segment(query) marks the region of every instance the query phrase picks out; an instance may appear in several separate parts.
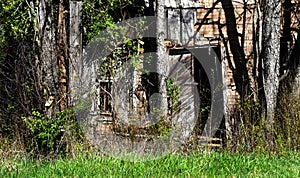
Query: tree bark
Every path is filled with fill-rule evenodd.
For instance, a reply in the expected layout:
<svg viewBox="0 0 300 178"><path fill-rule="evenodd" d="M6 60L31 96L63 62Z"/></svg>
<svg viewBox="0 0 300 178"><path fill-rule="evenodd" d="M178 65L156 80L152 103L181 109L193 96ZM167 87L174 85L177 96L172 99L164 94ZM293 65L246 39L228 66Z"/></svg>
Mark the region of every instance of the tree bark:
<svg viewBox="0 0 300 178"><path fill-rule="evenodd" d="M56 110L56 104L55 106L56 98L56 88L55 84L56 80L56 67L55 62L56 64L55 51L55 25L53 22L53 5L51 0L39 0L38 3L36 18L35 17L36 24L36 28L38 35L37 43L39 48L38 55L36 59L37 71L37 75L39 79L38 83L40 83L40 89L43 93L44 106L44 112L48 118L51 118Z"/></svg>
<svg viewBox="0 0 300 178"><path fill-rule="evenodd" d="M281 0L265 0L263 6L263 34L262 45L263 77L263 82L264 92L266 104L266 116L267 138L271 147L274 143L274 135L273 130L275 113L277 98L279 83L279 74L280 44L280 29L281 7Z"/></svg>
<svg viewBox="0 0 300 178"><path fill-rule="evenodd" d="M70 25L69 39L70 43L69 54L70 57L69 62L69 91L70 93L69 98L69 102L70 106L73 106L75 101L78 99L77 93L75 93L79 91L79 78L81 75L82 60L81 61L82 53L82 36L80 28L81 24L82 14L82 2L80 1L70 1L70 21L69 25Z"/></svg>
<svg viewBox="0 0 300 178"><path fill-rule="evenodd" d="M60 0L59 3L59 8L57 32L57 62L59 69L59 101L58 99L59 106L59 110L61 111L68 107L68 94L67 96L68 88L68 72L69 74L68 67L68 55L66 27L66 22L65 15L66 11L65 10L66 4L64 0Z"/></svg>
<svg viewBox="0 0 300 178"><path fill-rule="evenodd" d="M287 68L287 64L289 56L290 51L291 33L291 9L292 7L291 0L284 0L283 7L283 25L281 42L280 51L280 63L282 67L280 69L280 75L283 75L285 71Z"/></svg>
<svg viewBox="0 0 300 178"><path fill-rule="evenodd" d="M59 6L55 6L54 2L47 0L39 0L38 3L36 19L36 28L38 35L37 43L39 47L37 62L38 71L39 81L44 98L43 99L45 103L44 114L49 118L54 118L54 112L61 111L68 106L68 99L67 95L68 89L68 77L69 73L68 68L68 52L66 28L66 10L67 4L65 0L61 0L56 4ZM54 21L55 17L57 11L57 22Z"/></svg>
<svg viewBox="0 0 300 178"><path fill-rule="evenodd" d="M159 102L159 108L157 108L161 111L160 114L164 116L166 116L167 115L168 107L166 89L166 81L165 83L167 70L166 61L167 59L164 47L165 29L165 22L166 22L164 10L164 0L157 0L157 50L157 72L159 75L159 94L161 95L158 102Z"/></svg>
<svg viewBox="0 0 300 178"><path fill-rule="evenodd" d="M222 6L225 13L226 23L228 38L230 46L230 49L233 55L233 59L235 64L235 68L232 68L233 73L233 77L237 88L237 91L240 95L241 99L243 99L248 90L249 86L249 79L248 72L246 66L246 62L244 50L241 45L239 41L239 35L237 29L236 19L232 2L232 0L221 0Z"/></svg>
<svg viewBox="0 0 300 178"><path fill-rule="evenodd" d="M292 92L300 97L300 57L299 53L300 49L300 36L298 35L297 39L294 46L290 59L290 63L289 67L290 71L292 74ZM299 26L298 34L299 34L300 34L300 28Z"/></svg>

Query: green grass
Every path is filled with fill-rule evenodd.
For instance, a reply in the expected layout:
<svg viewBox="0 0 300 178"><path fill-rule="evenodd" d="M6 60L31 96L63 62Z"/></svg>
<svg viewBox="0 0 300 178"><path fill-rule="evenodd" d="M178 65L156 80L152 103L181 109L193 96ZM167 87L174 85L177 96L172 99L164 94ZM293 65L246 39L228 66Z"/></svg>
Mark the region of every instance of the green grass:
<svg viewBox="0 0 300 178"><path fill-rule="evenodd" d="M287 153L279 155L253 154L247 155L220 153L198 153L196 154L183 156L177 155L170 155L156 160L141 162L129 162L109 157L91 156L77 156L76 158L60 159L49 161L41 161L25 159L11 160L7 159L0 164L0 177L86 177L300 177L300 153Z"/></svg>

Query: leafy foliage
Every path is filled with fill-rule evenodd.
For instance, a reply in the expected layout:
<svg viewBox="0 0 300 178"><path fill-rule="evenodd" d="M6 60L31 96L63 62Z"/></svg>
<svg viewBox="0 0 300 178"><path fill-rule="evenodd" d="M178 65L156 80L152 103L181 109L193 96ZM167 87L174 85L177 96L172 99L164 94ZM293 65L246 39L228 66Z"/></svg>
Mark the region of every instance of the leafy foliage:
<svg viewBox="0 0 300 178"><path fill-rule="evenodd" d="M33 153L44 154L52 153L65 150L63 149L66 143L65 140L66 134L73 136L77 136L80 132L77 124L74 120L74 115L72 111L68 110L56 113L56 117L51 119L46 119L46 117L38 111L32 111L32 116L28 117L22 117L22 118L30 132L28 136L31 138L29 147L32 149Z"/></svg>
<svg viewBox="0 0 300 178"><path fill-rule="evenodd" d="M84 36L86 42L90 40L97 35L103 30L108 27L112 26L116 23L129 18L137 14L142 14L143 8L141 1L137 0L121 0L123 1L115 0L83 0L83 20L85 29Z"/></svg>
<svg viewBox="0 0 300 178"><path fill-rule="evenodd" d="M180 91L179 86L174 83L172 79L166 79L166 83L167 95L168 99L169 107L170 110L175 112L179 110L180 104L179 98L180 96Z"/></svg>
<svg viewBox="0 0 300 178"><path fill-rule="evenodd" d="M34 50L32 49L34 41L34 20L35 16L34 1L12 0L14 1L2 1L0 4L0 66L0 77L1 79L0 84L1 88L0 90L1 94L0 111L3 112L3 117L13 117L19 112L19 114L23 114L28 106L29 107L34 100L34 70L32 70L34 66L32 59ZM13 110L8 108L11 106L15 107ZM12 121L8 123L14 122Z"/></svg>
<svg viewBox="0 0 300 178"><path fill-rule="evenodd" d="M10 37L21 40L28 39L29 39L34 35L33 31L34 19L35 14L34 13L34 8L33 10L29 3L33 3L34 2L19 0L14 0L12 1L2 1L0 4L0 16L4 18L0 18L0 25L1 29L0 40L1 43L4 43L8 41Z"/></svg>

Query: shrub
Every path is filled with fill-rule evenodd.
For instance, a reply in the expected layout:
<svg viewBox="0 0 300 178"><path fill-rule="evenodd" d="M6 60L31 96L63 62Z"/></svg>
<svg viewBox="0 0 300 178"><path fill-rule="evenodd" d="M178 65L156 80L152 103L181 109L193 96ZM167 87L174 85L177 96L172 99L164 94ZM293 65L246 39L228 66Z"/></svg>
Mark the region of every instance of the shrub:
<svg viewBox="0 0 300 178"><path fill-rule="evenodd" d="M25 137L27 138L27 149L31 154L36 155L55 155L67 152L70 147L72 141L74 141L74 138L81 139L82 135L77 123L74 119L74 114L72 110L65 110L61 112L57 112L55 115L55 118L48 119L42 114L38 111L34 110L30 117L21 117L27 127L29 132Z"/></svg>

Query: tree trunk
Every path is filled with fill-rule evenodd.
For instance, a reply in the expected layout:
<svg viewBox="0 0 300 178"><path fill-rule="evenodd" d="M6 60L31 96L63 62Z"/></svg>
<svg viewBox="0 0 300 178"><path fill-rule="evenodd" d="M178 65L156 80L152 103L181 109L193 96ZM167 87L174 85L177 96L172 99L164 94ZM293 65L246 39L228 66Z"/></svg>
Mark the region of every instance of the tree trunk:
<svg viewBox="0 0 300 178"><path fill-rule="evenodd" d="M56 73L55 42L55 26L53 22L53 5L51 0L39 0L38 3L36 18L36 28L38 35L37 43L39 47L38 55L36 59L37 69L38 82L40 85L40 89L43 93L45 105L44 112L48 118L51 118L56 109L55 101L56 99L56 90L55 85L56 77Z"/></svg>
<svg viewBox="0 0 300 178"><path fill-rule="evenodd" d="M262 45L263 77L263 82L264 92L266 104L266 116L267 138L270 146L274 146L274 135L273 130L275 113L279 83L279 74L280 44L280 29L281 7L281 0L265 0L263 6L263 34Z"/></svg>
<svg viewBox="0 0 300 178"><path fill-rule="evenodd" d="M70 31L69 36L70 44L69 53L70 57L69 62L70 77L69 84L70 91L69 99L69 103L71 106L74 105L74 101L76 101L78 96L77 96L76 92L78 92L80 88L78 88L79 86L79 77L81 76L81 72L80 70L83 64L81 59L82 55L82 35L80 30L82 14L82 2L80 1L70 1Z"/></svg>
<svg viewBox="0 0 300 178"><path fill-rule="evenodd" d="M45 115L49 118L53 118L56 111L65 109L68 105L67 95L68 89L68 59L66 25L66 20L65 16L67 4L64 0L60 0L58 3L58 9L56 7L52 1L48 0L39 0L38 5L36 19L36 28L38 35L37 41L39 48L37 59L38 74L40 86L43 93L45 105L44 111ZM57 23L54 22L55 16L54 12L58 11L57 18Z"/></svg>
<svg viewBox="0 0 300 178"><path fill-rule="evenodd" d="M240 96L242 100L247 91L249 87L249 81L248 72L246 66L246 62L244 50L241 45L239 41L239 37L237 29L236 19L234 11L234 8L231 0L221 0L222 6L224 10L225 14L227 31L230 47L230 49L233 55L233 59L235 64L235 68L232 68L233 73L233 77L237 88L237 92L241 95Z"/></svg>
<svg viewBox="0 0 300 178"><path fill-rule="evenodd" d="M157 58L157 72L159 75L159 92L161 96L158 99L159 105L157 109L161 110L160 114L164 116L166 116L167 115L168 107L166 89L166 81L165 83L167 70L166 61L167 59L164 47L165 29L165 22L166 22L164 10L164 0L157 0L157 29Z"/></svg>
<svg viewBox="0 0 300 178"><path fill-rule="evenodd" d="M298 35L297 39L294 46L290 59L290 65L289 67L292 74L292 92L300 97L300 57L299 53L300 49L300 36ZM298 34L299 34L300 34L300 28L299 26Z"/></svg>
<svg viewBox="0 0 300 178"><path fill-rule="evenodd" d="M69 74L68 67L68 55L67 49L68 51L67 44L66 24L66 20L65 16L66 10L65 11L66 4L64 0L60 0L59 3L58 25L57 28L57 62L59 70L59 101L58 99L59 106L59 110L61 111L68 107L68 99L67 95L68 89L68 72Z"/></svg>
<svg viewBox="0 0 300 178"><path fill-rule="evenodd" d="M283 25L281 42L280 51L280 63L282 67L280 69L280 76L284 74L285 70L287 69L287 65L289 57L290 50L291 34L291 9L292 7L291 0L284 0L283 7L283 18L282 18L284 22Z"/></svg>

